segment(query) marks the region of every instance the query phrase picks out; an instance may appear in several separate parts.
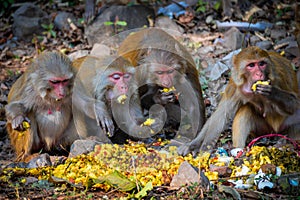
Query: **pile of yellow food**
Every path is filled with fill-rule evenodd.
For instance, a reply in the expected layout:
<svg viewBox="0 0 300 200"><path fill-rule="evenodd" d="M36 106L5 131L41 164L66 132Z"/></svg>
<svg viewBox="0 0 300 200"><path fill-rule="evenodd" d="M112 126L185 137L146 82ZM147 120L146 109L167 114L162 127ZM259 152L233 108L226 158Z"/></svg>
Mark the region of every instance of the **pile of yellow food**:
<svg viewBox="0 0 300 200"><path fill-rule="evenodd" d="M161 152L149 147L142 143L131 143L123 146L115 144L104 144L96 146L94 151L87 155L81 155L67 160L65 164L60 165L55 168L53 172L54 176L65 179L73 183L86 185L89 178L96 178L105 176L116 170L129 179L133 181L138 181L140 185L144 186L151 181L154 186L169 185L173 177L177 172L182 162L187 161L191 164L205 171L205 175L211 180L218 180L218 172L211 172L209 169L210 164L219 165L226 165L233 170L231 176L235 176L237 172L241 170L241 166L235 166L233 157L230 158L230 162L226 164L222 164L218 156L212 157L207 151L194 158L189 154L185 157L179 156L176 152L176 147L169 147L168 151ZM247 174L256 174L263 164L273 164L280 167L283 173L300 172L300 160L296 153L287 148L283 149L261 147L255 146L247 153L242 165L248 166L251 170ZM109 188L107 185L98 185L98 187Z"/></svg>

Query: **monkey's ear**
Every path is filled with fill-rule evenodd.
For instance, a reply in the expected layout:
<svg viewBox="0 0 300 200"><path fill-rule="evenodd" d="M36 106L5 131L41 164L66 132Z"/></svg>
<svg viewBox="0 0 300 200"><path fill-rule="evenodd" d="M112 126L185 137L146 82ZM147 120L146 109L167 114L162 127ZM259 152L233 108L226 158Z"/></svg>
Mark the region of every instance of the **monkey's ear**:
<svg viewBox="0 0 300 200"><path fill-rule="evenodd" d="M242 85L244 81L242 77L241 69L242 67L242 63L238 63L237 59L238 61L237 55L234 55L232 59L232 62L233 66L231 70L231 77L235 84L238 85Z"/></svg>

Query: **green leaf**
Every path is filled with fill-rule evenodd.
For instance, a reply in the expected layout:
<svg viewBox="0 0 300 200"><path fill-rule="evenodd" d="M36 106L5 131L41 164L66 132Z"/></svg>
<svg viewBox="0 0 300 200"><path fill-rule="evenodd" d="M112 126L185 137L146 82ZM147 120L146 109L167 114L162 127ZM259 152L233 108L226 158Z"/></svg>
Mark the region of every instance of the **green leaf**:
<svg viewBox="0 0 300 200"><path fill-rule="evenodd" d="M221 1L219 1L214 4L214 8L215 10L219 10L221 6Z"/></svg>
<svg viewBox="0 0 300 200"><path fill-rule="evenodd" d="M48 29L49 26L46 24L41 24L41 25L44 29Z"/></svg>
<svg viewBox="0 0 300 200"><path fill-rule="evenodd" d="M122 26L127 26L127 22L125 21L117 21L116 24Z"/></svg>
<svg viewBox="0 0 300 200"><path fill-rule="evenodd" d="M109 174L104 177L100 177L96 179L93 179L93 181L95 184L98 183L106 183L116 188L120 191L130 191L137 187L136 186L135 182L130 181L127 177L123 175L116 170L115 171Z"/></svg>
<svg viewBox="0 0 300 200"><path fill-rule="evenodd" d="M104 25L108 26L109 25L113 25L115 23L108 21L103 23L105 24Z"/></svg>
<svg viewBox="0 0 300 200"><path fill-rule="evenodd" d="M153 189L153 186L151 181L149 182L148 182L142 190L135 195L136 198L141 198L147 196L147 191L149 191Z"/></svg>

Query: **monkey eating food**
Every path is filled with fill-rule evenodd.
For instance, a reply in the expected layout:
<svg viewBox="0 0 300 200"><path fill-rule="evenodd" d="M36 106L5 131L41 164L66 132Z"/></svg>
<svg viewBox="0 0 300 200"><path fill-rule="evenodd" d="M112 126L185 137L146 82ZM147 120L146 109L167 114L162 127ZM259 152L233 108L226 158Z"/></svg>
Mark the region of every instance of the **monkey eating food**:
<svg viewBox="0 0 300 200"><path fill-rule="evenodd" d="M191 152L195 155L200 150L204 150L211 149L222 132L233 118L232 131L232 137L233 147L245 147L248 136L251 135L257 136L272 133L283 133L295 139L300 139L299 106L299 92L296 74L290 62L285 58L274 52L268 52L257 47L249 47L242 50L240 53L233 57L233 64L232 75L219 104L216 110L208 120L199 134L194 140L181 146L178 150L178 154L185 155ZM251 90L255 87L255 91Z"/></svg>
<svg viewBox="0 0 300 200"><path fill-rule="evenodd" d="M11 143L15 150L17 156L16 161L28 161L36 153L43 151L47 152L57 148L66 147L72 144L73 141L78 138L72 118L72 99L71 101L73 82L76 71L68 57L58 52L46 52L39 55L27 69L24 73L13 85L8 96L8 105L6 106L7 128Z"/></svg>
<svg viewBox="0 0 300 200"><path fill-rule="evenodd" d="M100 57L88 56L83 59L79 59L78 61L74 61L74 65L79 65L80 67L75 83L73 95L73 102L74 118L75 124L80 136L85 137L96 136L98 141L106 143L125 143L126 139L130 138L128 134L137 135L143 134L147 137L152 137L152 132L158 128L157 124L147 127L140 126L145 120L141 110L137 87L134 77L135 69L126 59L116 56L106 56Z"/></svg>
<svg viewBox="0 0 300 200"><path fill-rule="evenodd" d="M153 28L139 30L129 35L121 44L118 51L118 55L122 56L129 60L136 68L136 77L139 88L139 96L141 101L141 105L145 115L154 105L159 106L166 111L167 117L164 128L161 132L168 131L170 128L172 132L178 131L175 136L178 140L187 141L194 139L204 123L205 119L205 110L201 86L199 80L199 75L193 59L184 46L179 43L176 39L161 29Z"/></svg>

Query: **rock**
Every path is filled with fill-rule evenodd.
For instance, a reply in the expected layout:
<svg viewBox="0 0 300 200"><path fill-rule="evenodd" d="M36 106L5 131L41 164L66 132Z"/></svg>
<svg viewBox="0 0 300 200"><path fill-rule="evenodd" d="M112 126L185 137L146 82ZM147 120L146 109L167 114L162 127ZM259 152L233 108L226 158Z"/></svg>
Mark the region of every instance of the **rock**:
<svg viewBox="0 0 300 200"><path fill-rule="evenodd" d="M232 171L228 166L222 166L210 165L209 167L210 171L214 172L218 172L218 174L220 177L224 177L229 176L231 175Z"/></svg>
<svg viewBox="0 0 300 200"><path fill-rule="evenodd" d="M250 43L252 46L256 46L256 43L261 41L261 40L258 36L254 35L251 35L250 38Z"/></svg>
<svg viewBox="0 0 300 200"><path fill-rule="evenodd" d="M27 185L40 181L36 178L34 177L25 177L26 183L25 181L25 185Z"/></svg>
<svg viewBox="0 0 300 200"><path fill-rule="evenodd" d="M71 158L81 154L86 154L94 150L95 145L99 143L98 142L94 140L90 140L86 139L88 140L77 140L72 144L70 149L69 158Z"/></svg>
<svg viewBox="0 0 300 200"><path fill-rule="evenodd" d="M294 55L292 56L299 57L300 55L300 53L298 45L296 41L291 41L290 43L289 41L289 45L285 48L286 53L289 54Z"/></svg>
<svg viewBox="0 0 300 200"><path fill-rule="evenodd" d="M184 31L184 29L176 24L173 20L168 17L164 16L162 16L158 17L155 21L155 27L163 29L167 32L172 35L173 34L169 32L176 32L183 33Z"/></svg>
<svg viewBox="0 0 300 200"><path fill-rule="evenodd" d="M206 54L214 52L215 48L214 46L210 45L206 46L203 46L198 49L198 52L202 55L206 55Z"/></svg>
<svg viewBox="0 0 300 200"><path fill-rule="evenodd" d="M208 15L205 21L206 24L212 24L214 19L213 20L213 15L209 15L209 17Z"/></svg>
<svg viewBox="0 0 300 200"><path fill-rule="evenodd" d="M83 57L89 54L89 51L87 50L79 50L75 52L69 54L68 56L72 62L73 61L76 60L78 58Z"/></svg>
<svg viewBox="0 0 300 200"><path fill-rule="evenodd" d="M86 27L85 31L85 35L87 38L89 44L92 45L96 43L99 43L120 32L137 28L140 28L145 26L149 26L148 16L154 18L154 10L150 8L140 5L127 6L119 5L112 5L106 9L95 19L93 23ZM118 25L116 28L114 25L105 25L105 22L110 22L114 23L117 21L123 21L128 24L125 26Z"/></svg>
<svg viewBox="0 0 300 200"><path fill-rule="evenodd" d="M270 37L274 40L277 41L275 40L279 40L286 37L286 31L285 29L275 28L277 29L272 29L270 33Z"/></svg>
<svg viewBox="0 0 300 200"><path fill-rule="evenodd" d="M234 50L238 49L242 47L243 39L244 38L243 35L237 28L233 27L224 33L224 46L233 50Z"/></svg>
<svg viewBox="0 0 300 200"><path fill-rule="evenodd" d="M93 46L93 47L90 54L94 56L102 56L109 55L111 54L110 49L107 45L96 43Z"/></svg>
<svg viewBox="0 0 300 200"><path fill-rule="evenodd" d="M206 189L209 185L209 181L202 171L200 171L200 175L199 176L199 172L195 170L195 168L186 161L184 161L180 166L178 170L178 172L173 178L170 184L171 187L180 187L184 185L188 185L196 182L201 183Z"/></svg>
<svg viewBox="0 0 300 200"><path fill-rule="evenodd" d="M273 46L271 41L267 40L263 41L261 41L256 43L256 46L260 47L262 49L266 50L270 50L272 47Z"/></svg>
<svg viewBox="0 0 300 200"><path fill-rule="evenodd" d="M41 167L50 166L52 165L49 154L45 153L40 155L39 156L32 159L30 161L27 165L26 168L37 168Z"/></svg>
<svg viewBox="0 0 300 200"><path fill-rule="evenodd" d="M59 12L56 16L54 20L54 23L57 28L62 31L66 30L68 31L72 29L74 25L78 26L77 22L76 24L76 19L74 15L72 13L64 12ZM71 24L72 22L73 26L71 27L70 23Z"/></svg>
<svg viewBox="0 0 300 200"><path fill-rule="evenodd" d="M50 18L47 13L42 10L37 6L31 3L26 3L18 9L17 9L13 15L14 21L12 28L14 35L20 40L31 41L34 35L41 35L44 30L41 25L44 24L50 24Z"/></svg>
<svg viewBox="0 0 300 200"><path fill-rule="evenodd" d="M261 169L263 173L268 174L275 174L276 172L276 166L273 164L265 164L261 166Z"/></svg>

